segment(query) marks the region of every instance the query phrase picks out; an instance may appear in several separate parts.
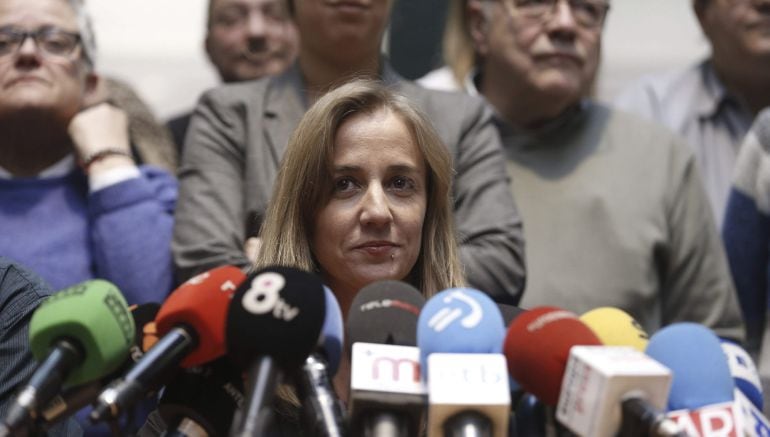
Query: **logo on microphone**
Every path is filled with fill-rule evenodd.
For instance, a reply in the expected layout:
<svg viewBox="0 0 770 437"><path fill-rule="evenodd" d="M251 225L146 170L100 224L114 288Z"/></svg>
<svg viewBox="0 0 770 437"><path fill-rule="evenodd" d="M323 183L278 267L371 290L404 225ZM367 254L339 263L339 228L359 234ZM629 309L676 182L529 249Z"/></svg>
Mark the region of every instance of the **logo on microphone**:
<svg viewBox="0 0 770 437"><path fill-rule="evenodd" d="M536 331L553 322L563 319L574 319L576 318L575 314L565 310L560 310L558 311L553 311L543 314L538 317L533 321L527 325L527 331L532 332Z"/></svg>
<svg viewBox="0 0 770 437"><path fill-rule="evenodd" d="M131 345L135 332L131 322L131 315L129 314L125 305L118 296L116 291L113 293L108 293L104 298L103 302L114 318L124 336L124 339L127 345Z"/></svg>
<svg viewBox="0 0 770 437"><path fill-rule="evenodd" d="M420 380L420 368L418 361L409 359L380 356L373 359L372 364L372 379L378 380L390 374L390 381L402 381L401 373L402 366L407 370L407 374L411 375L411 379L407 377L406 381L411 381L417 384Z"/></svg>
<svg viewBox="0 0 770 437"><path fill-rule="evenodd" d="M483 311L480 304L476 300L459 290L453 290L443 300L444 304L449 304L455 301L459 301L465 304L469 309L469 313L459 321L464 328L470 329L478 325L483 317ZM429 320L428 325L437 332L441 332L456 320L463 315L464 311L460 308L447 306L442 308L434 315Z"/></svg>
<svg viewBox="0 0 770 437"><path fill-rule="evenodd" d="M192 285L199 285L201 284L207 279L211 276L209 272L205 272L190 278L187 282L187 284Z"/></svg>
<svg viewBox="0 0 770 437"><path fill-rule="evenodd" d="M248 311L254 314L266 314L272 312L273 317L287 321L293 320L299 313L299 309L291 306L284 300L280 297L280 291L284 288L286 281L284 277L278 273L272 272L266 272L257 276L252 280L250 289L243 295L242 302L243 307Z"/></svg>
<svg viewBox="0 0 770 437"><path fill-rule="evenodd" d="M88 289L87 285L89 281L87 281L82 283L76 284L58 292L48 297L41 305L46 305L56 301L63 300L75 296L80 296L84 294Z"/></svg>
<svg viewBox="0 0 770 437"><path fill-rule="evenodd" d="M369 301L360 306L360 311L363 312L384 308L394 308L406 311L415 315L419 315L420 308L407 302L395 299L385 298L385 299Z"/></svg>

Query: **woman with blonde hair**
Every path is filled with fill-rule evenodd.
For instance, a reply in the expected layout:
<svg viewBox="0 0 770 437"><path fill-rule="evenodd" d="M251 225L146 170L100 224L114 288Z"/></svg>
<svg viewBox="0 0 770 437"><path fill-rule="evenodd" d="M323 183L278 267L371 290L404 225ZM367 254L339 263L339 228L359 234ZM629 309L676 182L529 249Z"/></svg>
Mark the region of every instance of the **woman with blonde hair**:
<svg viewBox="0 0 770 437"><path fill-rule="evenodd" d="M289 266L317 273L336 296L345 320L352 301L359 290L370 283L387 279L407 281L428 297L443 289L464 285L453 223L451 205L452 162L449 153L431 124L406 98L391 91L378 81L356 80L325 94L305 114L290 139L277 176L261 233L261 246L255 262L255 269L271 265ZM276 408L278 427L284 430L283 435L293 435L299 425L299 400L287 385L278 389ZM350 358L344 353L333 384L340 399L347 400L350 377Z"/></svg>
<svg viewBox="0 0 770 437"><path fill-rule="evenodd" d="M305 115L291 137L280 168L261 233L262 245L255 266L286 265L317 272L335 293L345 314L359 288L377 280L394 279L409 282L428 296L445 288L462 285L464 281L459 261L451 208L452 163L449 153L430 123L406 98L390 91L375 81L357 80L342 86L322 97Z"/></svg>
<svg viewBox="0 0 770 437"><path fill-rule="evenodd" d="M467 81L472 80L472 73L477 69L478 58L470 32L470 28L466 11L467 0L449 0L449 3L442 40L442 56L445 65L428 73L417 81L421 85L427 88L451 91L460 91L474 88L467 86Z"/></svg>

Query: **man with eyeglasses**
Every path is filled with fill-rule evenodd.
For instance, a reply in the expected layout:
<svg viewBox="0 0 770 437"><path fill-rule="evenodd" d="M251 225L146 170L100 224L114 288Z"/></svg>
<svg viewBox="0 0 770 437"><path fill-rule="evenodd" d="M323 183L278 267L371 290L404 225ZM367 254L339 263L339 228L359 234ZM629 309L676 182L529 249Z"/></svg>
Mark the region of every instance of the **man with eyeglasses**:
<svg viewBox="0 0 770 437"><path fill-rule="evenodd" d="M296 30L286 11L283 0L209 0L207 30L205 40L205 51L223 82L228 83L257 79L269 75L280 73L294 61L298 48L298 38ZM181 157L184 140L192 113L186 113L169 120L168 124Z"/></svg>
<svg viewBox="0 0 770 437"><path fill-rule="evenodd" d="M0 6L0 178L0 253L30 268L42 277L56 290L93 278L102 278L115 283L130 303L158 302L163 300L173 286L170 246L177 183L170 174L157 169L136 165L130 150L126 114L107 102L98 101L97 85L101 79L94 70L94 41L89 20L80 0L3 0Z"/></svg>
<svg viewBox="0 0 770 437"><path fill-rule="evenodd" d="M693 0L692 4L699 23L710 44L711 52L707 58L683 70L655 74L642 78L620 93L615 102L616 107L636 113L664 125L685 139L694 152L719 229L723 221L736 159L743 138L748 131L757 113L770 105L770 0Z"/></svg>
<svg viewBox="0 0 770 437"><path fill-rule="evenodd" d="M522 213L528 265L528 280L521 306L555 305L579 313L603 306L617 307L631 313L650 333L671 322L689 320L707 325L725 337L743 338L741 316L723 252L691 151L665 129L591 101L589 94L599 63L602 28L610 4L602 0L457 0L446 32L455 32L447 53L455 85L483 96L494 107L505 150L513 195Z"/></svg>

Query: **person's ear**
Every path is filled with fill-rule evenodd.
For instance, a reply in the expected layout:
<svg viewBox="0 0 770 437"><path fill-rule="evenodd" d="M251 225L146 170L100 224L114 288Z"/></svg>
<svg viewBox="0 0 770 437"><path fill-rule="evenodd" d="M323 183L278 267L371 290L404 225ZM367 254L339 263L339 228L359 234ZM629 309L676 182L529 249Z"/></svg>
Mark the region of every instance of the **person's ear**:
<svg viewBox="0 0 770 437"><path fill-rule="evenodd" d="M484 0L467 0L465 11L467 18L468 31L473 43L475 51L479 56L485 56L489 50L488 43L488 33L490 25L489 19L487 15L487 9Z"/></svg>
<svg viewBox="0 0 770 437"><path fill-rule="evenodd" d="M108 96L108 92L103 78L93 71L91 70L86 73L82 107L85 108L98 104L106 100Z"/></svg>

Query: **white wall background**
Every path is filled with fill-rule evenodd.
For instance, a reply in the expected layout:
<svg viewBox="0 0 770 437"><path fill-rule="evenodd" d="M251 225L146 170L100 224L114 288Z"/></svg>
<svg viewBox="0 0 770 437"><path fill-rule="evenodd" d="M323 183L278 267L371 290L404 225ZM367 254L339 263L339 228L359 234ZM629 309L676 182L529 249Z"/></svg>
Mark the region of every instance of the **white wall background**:
<svg viewBox="0 0 770 437"><path fill-rule="evenodd" d="M202 46L207 0L88 0L95 24L99 49L98 67L105 73L129 81L161 117L165 118L188 109L194 104L201 92L217 83L217 77L207 62ZM605 29L603 43L603 62L598 90L601 99L610 99L624 84L640 75L665 69L684 67L707 54L707 45L701 34L691 8L691 0L613 0Z"/></svg>

